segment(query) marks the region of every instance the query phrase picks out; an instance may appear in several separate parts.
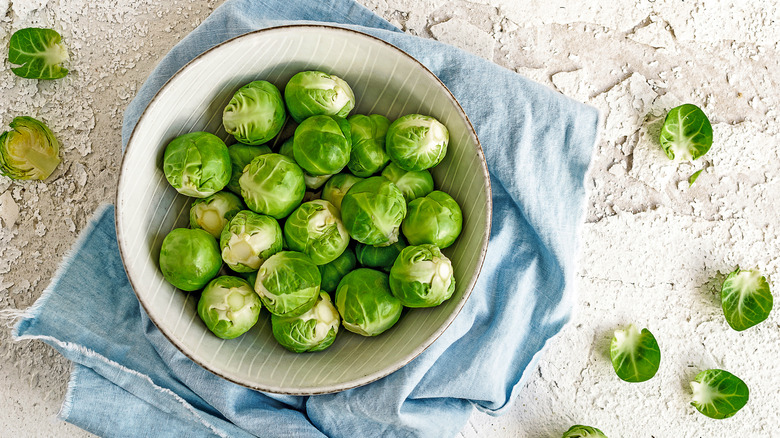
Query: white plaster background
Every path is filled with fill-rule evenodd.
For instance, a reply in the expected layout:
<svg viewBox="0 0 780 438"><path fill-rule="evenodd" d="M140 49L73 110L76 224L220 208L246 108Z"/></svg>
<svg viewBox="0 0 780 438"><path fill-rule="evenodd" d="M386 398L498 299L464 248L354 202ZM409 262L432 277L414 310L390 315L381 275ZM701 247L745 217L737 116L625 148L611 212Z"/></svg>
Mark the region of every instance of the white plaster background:
<svg viewBox="0 0 780 438"><path fill-rule="evenodd" d="M580 258L579 299L573 323L549 343L537 369L532 370L511 410L499 418L475 413L461 437L559 437L573 422L597 426L611 437L769 437L780 423L780 318L776 310L766 322L739 334L726 325L719 303L719 281L737 265L766 273L776 297L780 284L780 144L778 137L780 9L776 1L680 0L525 0L358 0L407 32L451 43L601 109L605 120L586 183L589 195ZM98 205L113 200L119 166L122 112L159 59L223 1L219 0L0 0L0 41L4 47L13 31L28 26L54 27L71 47L72 67L69 77L52 83L19 79L10 72L4 49L0 69L0 123L4 128L15 115L33 115L46 120L61 142L63 163L47 182L15 182L0 176L0 309L28 307L47 285L58 263ZM12 343L8 329L0 329L0 428L5 436L90 436L84 432L55 418L65 391L70 364L42 342ZM660 151L656 139L665 111L683 102L697 103L711 117L716 142L708 155L695 164L673 164ZM652 330L662 347L663 361L658 375L646 383L628 384L617 379L608 360L608 345L613 329L632 322ZM715 367L730 370L745 380L751 391L750 403L734 417L722 421L707 419L689 405L688 381L700 370ZM688 188L687 177L700 168L705 169L695 184Z"/></svg>

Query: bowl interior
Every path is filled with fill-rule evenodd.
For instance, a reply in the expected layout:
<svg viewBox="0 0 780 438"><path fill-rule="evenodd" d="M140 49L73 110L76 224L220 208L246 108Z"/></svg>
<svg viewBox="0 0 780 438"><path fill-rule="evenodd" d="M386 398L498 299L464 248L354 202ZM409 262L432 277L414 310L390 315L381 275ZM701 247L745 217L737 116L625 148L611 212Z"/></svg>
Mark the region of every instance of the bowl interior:
<svg viewBox="0 0 780 438"><path fill-rule="evenodd" d="M285 394L316 394L343 390L371 382L400 368L429 346L451 322L467 298L479 272L488 242L490 211L490 191L485 160L472 126L451 94L432 73L402 51L374 37L337 27L303 25L278 27L247 34L215 47L186 65L157 94L140 119L132 135L123 160L117 197L117 235L127 273L140 302L159 329L186 355L205 368L225 378L254 389ZM188 226L190 199L177 193L167 182L161 169L164 148L171 139L188 132L209 131L232 143L221 124L221 111L238 88L254 80L269 80L281 89L295 72L317 69L345 78L355 92L357 104L353 114L381 113L392 120L409 112L435 116L449 128L451 138L447 157L432 171L437 187L453 196L464 210L463 232L455 244L444 251L453 263L457 285L454 296L439 307L406 311L396 326L378 337L366 338L343 330L330 348L320 353L294 354L279 346L271 334L269 314L264 310L256 327L237 339L224 341L211 334L199 318L196 309L199 294L179 291L164 280L157 264L162 239L172 228Z"/></svg>

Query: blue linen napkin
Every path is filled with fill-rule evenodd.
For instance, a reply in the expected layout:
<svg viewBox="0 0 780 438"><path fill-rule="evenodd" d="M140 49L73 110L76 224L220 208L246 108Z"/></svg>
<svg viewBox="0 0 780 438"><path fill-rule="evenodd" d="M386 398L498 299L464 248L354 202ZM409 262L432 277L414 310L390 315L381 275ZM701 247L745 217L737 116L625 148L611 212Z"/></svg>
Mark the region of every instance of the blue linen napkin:
<svg viewBox="0 0 780 438"><path fill-rule="evenodd" d="M483 146L491 177L494 210L490 245L480 278L464 308L444 334L417 358L393 374L365 386L333 394L299 397L260 393L223 380L190 361L163 337L140 307L126 277L118 251L112 205L99 209L41 297L23 316L14 329L16 339L38 339L50 344L75 363L60 418L96 434L109 437L172 436L268 437L453 436L464 426L474 408L496 415L505 409L535 366L543 345L568 321L574 301L575 260L584 210L584 178L598 130L598 112L489 62L441 43L408 35L351 0L229 0L165 56L124 113L123 146L146 105L167 79L192 58L230 37L273 25L312 21L333 23L379 37L412 55L437 75L458 99L476 129Z"/></svg>

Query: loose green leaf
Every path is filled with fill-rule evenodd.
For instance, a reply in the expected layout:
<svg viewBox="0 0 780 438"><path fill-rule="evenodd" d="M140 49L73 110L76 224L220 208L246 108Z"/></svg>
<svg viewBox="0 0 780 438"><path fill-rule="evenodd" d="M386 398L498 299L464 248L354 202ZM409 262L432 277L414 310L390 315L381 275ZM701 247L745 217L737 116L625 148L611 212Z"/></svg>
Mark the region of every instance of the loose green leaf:
<svg viewBox="0 0 780 438"><path fill-rule="evenodd" d="M689 187L692 186L704 169L700 169L694 173L689 177Z"/></svg>
<svg viewBox="0 0 780 438"><path fill-rule="evenodd" d="M661 353L657 341L651 332L646 329L639 330L632 324L624 330L617 330L611 342L610 351L611 362L618 376L623 380L629 382L643 382L653 377L659 369L661 357Z"/></svg>
<svg viewBox="0 0 780 438"><path fill-rule="evenodd" d="M61 42L61 35L54 30L39 28L24 28L14 33L11 37L9 44L9 55L8 59L11 64L22 65L18 67L11 67L12 72L18 76L30 79L42 79L47 80L63 78L69 73L61 64L69 59L67 48Z"/></svg>
<svg viewBox="0 0 780 438"><path fill-rule="evenodd" d="M716 369L701 371L690 384L693 392L692 405L705 416L715 419L724 419L732 416L747 404L749 397L749 390L746 384L740 379L727 371Z"/></svg>
<svg viewBox="0 0 780 438"><path fill-rule="evenodd" d="M579 425L574 425L562 435L562 438L607 438L602 431L597 428L589 426Z"/></svg>
<svg viewBox="0 0 780 438"><path fill-rule="evenodd" d="M665 119L660 134L659 141L666 155L673 160L694 160L706 154L712 146L713 140L713 131L709 120L700 108L692 104L685 104L671 109Z"/></svg>
<svg viewBox="0 0 780 438"><path fill-rule="evenodd" d="M773 298L766 278L756 271L744 270L737 269L729 274L722 285L721 296L723 312L728 323L735 331L743 331L767 319L773 307Z"/></svg>

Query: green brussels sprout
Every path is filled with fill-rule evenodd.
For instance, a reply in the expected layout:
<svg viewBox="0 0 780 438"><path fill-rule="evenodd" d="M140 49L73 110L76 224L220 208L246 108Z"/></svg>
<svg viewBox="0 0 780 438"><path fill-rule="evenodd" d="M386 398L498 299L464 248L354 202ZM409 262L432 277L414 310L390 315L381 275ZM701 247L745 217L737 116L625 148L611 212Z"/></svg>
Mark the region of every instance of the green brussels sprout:
<svg viewBox="0 0 780 438"><path fill-rule="evenodd" d="M293 150L294 142L294 137L291 137L284 141L280 148L278 153L287 157L295 161Z"/></svg>
<svg viewBox="0 0 780 438"><path fill-rule="evenodd" d="M434 191L424 197L418 198L409 203L407 214L400 228L410 245L433 244L442 249L451 246L460 234L462 229L462 212L456 201L447 193L440 191Z"/></svg>
<svg viewBox="0 0 780 438"><path fill-rule="evenodd" d="M423 244L424 245L408 246L403 249L390 270L389 282L392 293L404 306L415 308L437 306L451 297L455 289L455 282L453 269L450 261L435 245Z"/></svg>
<svg viewBox="0 0 780 438"><path fill-rule="evenodd" d="M8 59L9 63L21 66L11 68L12 72L19 77L31 79L53 80L65 77L69 71L62 66L69 58L67 48L61 41L61 35L52 29L38 28L25 28L17 31L10 37Z"/></svg>
<svg viewBox="0 0 780 438"><path fill-rule="evenodd" d="M0 173L10 178L26 180L33 179L44 180L51 175L60 162L59 153L59 143L50 130L45 124L31 117L22 116L14 118L10 125L11 131L4 132L0 137Z"/></svg>
<svg viewBox="0 0 780 438"><path fill-rule="evenodd" d="M426 196L434 190L434 182L431 174L428 170L416 171L407 171L400 168L395 163L391 163L382 171L381 175L391 181L400 189L407 203L408 203L420 197Z"/></svg>
<svg viewBox="0 0 780 438"><path fill-rule="evenodd" d="M735 331L743 331L767 319L773 307L773 298L767 280L758 271L741 270L738 266L725 280L722 285L721 294L722 307L727 322Z"/></svg>
<svg viewBox="0 0 780 438"><path fill-rule="evenodd" d="M247 282L254 287L254 285L256 282L257 276L257 272L259 271L251 271L253 272L245 273L240 273L240 275L243 275Z"/></svg>
<svg viewBox="0 0 780 438"><path fill-rule="evenodd" d="M205 198L223 189L229 181L231 176L231 164L227 146L218 136L205 132L195 132L179 136L170 142L165 149L164 157L163 170L167 180L180 194L198 198Z"/></svg>
<svg viewBox="0 0 780 438"><path fill-rule="evenodd" d="M316 176L310 175L307 171L303 170L304 178L304 183L308 189L315 190L319 188L323 185L330 179L332 175L324 175ZM293 150L294 138L291 137L283 143L279 151L279 153L295 160Z"/></svg>
<svg viewBox="0 0 780 438"><path fill-rule="evenodd" d="M684 104L669 111L661 128L659 141L668 158L674 160L695 160L707 153L713 144L713 131L709 120L700 108L692 104Z"/></svg>
<svg viewBox="0 0 780 438"><path fill-rule="evenodd" d="M293 251L282 251L268 258L260 267L254 288L266 308L273 314L279 316L291 317L301 315L313 307L319 295L321 280L320 271L308 256L302 253Z"/></svg>
<svg viewBox="0 0 780 438"><path fill-rule="evenodd" d="M632 324L624 330L616 330L610 346L610 356L613 367L619 378L628 382L642 382L650 379L656 374L660 366L661 356L660 348L653 334L645 328L640 331Z"/></svg>
<svg viewBox="0 0 780 438"><path fill-rule="evenodd" d="M361 177L368 177L380 171L386 166L390 159L385 150L385 141L390 121L385 117L379 114L367 115L354 115L348 118L351 127L352 143L352 149L347 168L355 175Z"/></svg>
<svg viewBox="0 0 780 438"><path fill-rule="evenodd" d="M368 178L353 185L343 198L341 208L342 220L350 236L359 242L370 245L385 246L395 243L398 239L400 226L407 212L406 203L401 192L392 182L381 176Z"/></svg>
<svg viewBox="0 0 780 438"><path fill-rule="evenodd" d="M333 115L345 118L354 107L355 101L353 91L345 81L335 75L331 75L318 71L302 71L293 76L287 84L284 91L284 98L291 116L298 123L309 117L317 115Z"/></svg>
<svg viewBox="0 0 780 438"><path fill-rule="evenodd" d="M216 276L222 265L222 260L219 253L219 247L214 237L204 230L198 229L177 228L171 231L163 240L159 258L160 268L165 279L174 286L185 291L192 291L200 289Z"/></svg>
<svg viewBox="0 0 780 438"><path fill-rule="evenodd" d="M330 175L340 172L349 163L352 142L349 122L345 119L333 116L320 115L311 117L303 121L295 131L293 151L295 160L303 170L313 176Z"/></svg>
<svg viewBox="0 0 780 438"><path fill-rule="evenodd" d="M282 155L271 153L257 156L247 166L239 180L242 195L247 206L255 212L268 215L278 219L282 219L291 213L302 201L305 193L305 184L302 170L294 161Z"/></svg>
<svg viewBox="0 0 780 438"><path fill-rule="evenodd" d="M258 270L264 261L274 254L281 251L283 247L282 231L277 221L272 217L258 214L248 210L243 210L236 214L223 229L220 238L221 257L229 268L237 272L249 272Z"/></svg>
<svg viewBox="0 0 780 438"><path fill-rule="evenodd" d="M234 194L229 192L222 191L214 194L207 198L196 199L190 207L190 227L203 229L216 238L219 238L226 224L240 211L245 208L242 200Z"/></svg>
<svg viewBox="0 0 780 438"><path fill-rule="evenodd" d="M357 263L354 251L348 247L341 255L331 262L323 265L318 265L321 275L321 290L329 292L335 292L340 281L345 275L356 268Z"/></svg>
<svg viewBox="0 0 780 438"><path fill-rule="evenodd" d="M212 280L202 291L197 308L198 314L209 330L221 339L233 339L245 333L256 324L262 307L261 301L249 283L241 278L229 276L221 276Z"/></svg>
<svg viewBox="0 0 780 438"><path fill-rule="evenodd" d="M607 438L602 431L594 427L588 426L578 425L574 425L562 435L562 438Z"/></svg>
<svg viewBox="0 0 780 438"><path fill-rule="evenodd" d="M449 134L447 128L433 117L417 114L410 114L399 118L392 123L388 129L386 144L386 150L392 161L401 168L408 171L419 171L434 167L441 162L446 154L449 140Z"/></svg>
<svg viewBox="0 0 780 438"><path fill-rule="evenodd" d="M731 417L746 405L749 399L749 388L740 378L726 371L718 369L703 370L695 376L694 381L690 383L693 395L691 404L702 414L712 419L722 419Z"/></svg>
<svg viewBox="0 0 780 438"><path fill-rule="evenodd" d="M339 315L332 303L328 294L321 291L315 305L308 311L298 316L287 317L272 315L271 319L273 336L282 346L291 351L297 353L321 351L329 347L335 340L340 323Z"/></svg>
<svg viewBox="0 0 780 438"><path fill-rule="evenodd" d="M400 235L398 241L388 246L381 247L362 244L358 243L355 248L355 253L357 260L362 266L379 269L389 272L396 259L403 249L407 246L407 242Z"/></svg>
<svg viewBox="0 0 780 438"><path fill-rule="evenodd" d="M276 136L283 128L286 117L285 109L281 94L276 86L266 81L254 81L238 89L223 111L223 124L226 132L234 136L236 140L242 143L253 145L257 145L267 142Z"/></svg>
<svg viewBox="0 0 780 438"><path fill-rule="evenodd" d="M242 195L239 181L244 169L257 155L268 154L272 152L270 148L266 145L256 146L248 145L241 143L237 143L228 147L229 156L231 161L231 167L232 171L230 180L225 188L238 195Z"/></svg>
<svg viewBox="0 0 780 438"><path fill-rule="evenodd" d="M304 171L304 180L305 184L308 189L314 190L318 189L324 185L333 175L329 175L313 176L309 175L308 173Z"/></svg>
<svg viewBox="0 0 780 438"><path fill-rule="evenodd" d="M347 173L340 173L333 176L324 184L321 197L332 204L341 211L341 204L344 196L354 184L363 180L363 179Z"/></svg>
<svg viewBox="0 0 780 438"><path fill-rule="evenodd" d="M301 204L286 220L284 227L284 237L289 249L307 254L316 265L323 265L329 263L341 255L348 246L350 238L341 220L339 211L326 200L314 200Z"/></svg>
<svg viewBox="0 0 780 438"><path fill-rule="evenodd" d="M345 275L338 285L335 298L336 307L342 318L343 326L351 332L365 336L376 336L391 328L400 318L403 307L400 301L391 294L387 274L369 268L361 268L352 271Z"/></svg>

